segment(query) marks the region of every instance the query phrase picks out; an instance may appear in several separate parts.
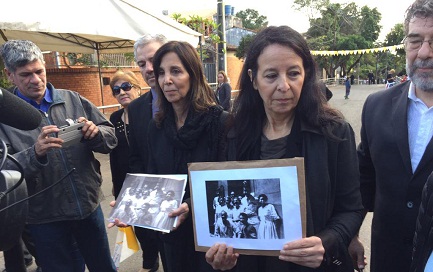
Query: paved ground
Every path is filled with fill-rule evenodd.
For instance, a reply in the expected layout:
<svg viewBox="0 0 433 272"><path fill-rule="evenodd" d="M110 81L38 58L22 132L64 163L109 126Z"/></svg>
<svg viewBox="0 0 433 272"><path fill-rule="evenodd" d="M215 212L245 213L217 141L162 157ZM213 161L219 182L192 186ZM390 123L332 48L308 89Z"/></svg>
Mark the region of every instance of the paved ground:
<svg viewBox="0 0 433 272"><path fill-rule="evenodd" d="M331 105L339 109L344 115L355 131L356 138L356 142L359 143L359 135L361 123L360 119L363 104L367 96L372 93L384 88L384 85L356 85L352 86L352 90L348 100L344 99L345 92L344 85L340 85L336 86L330 86L330 88L333 93L333 97L330 101ZM101 204L105 215L108 216L111 209L108 203L114 199L111 193L111 178L109 166L108 155L104 155L98 154L97 156L101 163L104 180L102 187L105 196L105 200ZM120 265L119 272L133 272L138 271L141 267L141 251L135 254ZM368 215L361 229L361 233L360 235L366 247L366 254L369 258L370 246L369 237L370 235L371 215ZM107 230L111 247L113 249L117 231L115 228ZM3 253L0 253L0 272L4 269ZM34 264L28 268L28 272L33 272L37 269ZM368 266L364 271L369 272ZM161 269L158 271L162 272L164 270Z"/></svg>

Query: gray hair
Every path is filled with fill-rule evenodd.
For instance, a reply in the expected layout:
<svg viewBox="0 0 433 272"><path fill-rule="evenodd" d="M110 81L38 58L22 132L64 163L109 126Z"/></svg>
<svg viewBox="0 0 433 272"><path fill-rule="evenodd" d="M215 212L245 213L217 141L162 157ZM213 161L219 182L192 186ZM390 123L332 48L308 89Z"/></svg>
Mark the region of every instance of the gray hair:
<svg viewBox="0 0 433 272"><path fill-rule="evenodd" d="M420 18L424 18L433 17L433 0L417 0L413 3L412 3L406 11L406 14L404 23L404 27L405 35L407 35L409 30L409 24L411 20L415 17Z"/></svg>
<svg viewBox="0 0 433 272"><path fill-rule="evenodd" d="M38 46L32 42L28 40L12 40L8 41L0 47L0 54L3 60L5 66L7 70L13 73L19 68L24 66L35 61L40 60L42 64L46 64L45 63L42 52Z"/></svg>
<svg viewBox="0 0 433 272"><path fill-rule="evenodd" d="M144 47L146 45L152 42L157 42L161 44L162 45L168 42L167 38L164 35L160 34L153 35L149 34L146 34L144 35L135 41L134 46L134 59L137 60L137 52L138 48Z"/></svg>

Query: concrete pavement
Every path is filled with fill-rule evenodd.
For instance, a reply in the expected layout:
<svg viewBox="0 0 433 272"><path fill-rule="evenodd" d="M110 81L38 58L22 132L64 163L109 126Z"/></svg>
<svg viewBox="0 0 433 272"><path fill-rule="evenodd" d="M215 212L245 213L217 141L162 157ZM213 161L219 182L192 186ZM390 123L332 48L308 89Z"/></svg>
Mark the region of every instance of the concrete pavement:
<svg viewBox="0 0 433 272"><path fill-rule="evenodd" d="M384 85L380 84L381 85L353 85L350 94L349 99L344 99L345 91L344 85L328 86L333 93L333 96L329 103L334 107L340 110L344 115L346 119L352 126L355 132L356 141L358 144L360 140L359 135L361 124L361 114L363 103L368 95L384 88ZM101 164L104 182L103 181L102 188L105 198L101 205L106 217L109 215L111 208L108 203L114 199L111 192L111 178L108 155L96 154L97 157ZM141 251L139 251L120 265L119 272L137 272L141 267ZM367 215L360 232L360 236L363 241L366 248L366 255L369 260L370 253L370 237L371 215ZM117 232L117 228L113 228L107 230L111 247L113 249ZM0 272L4 269L3 253L0 253ZM35 263L32 266L28 268L28 272L35 272L36 268ZM367 266L364 272L369 272L369 267ZM159 272L163 272L162 268L160 268Z"/></svg>

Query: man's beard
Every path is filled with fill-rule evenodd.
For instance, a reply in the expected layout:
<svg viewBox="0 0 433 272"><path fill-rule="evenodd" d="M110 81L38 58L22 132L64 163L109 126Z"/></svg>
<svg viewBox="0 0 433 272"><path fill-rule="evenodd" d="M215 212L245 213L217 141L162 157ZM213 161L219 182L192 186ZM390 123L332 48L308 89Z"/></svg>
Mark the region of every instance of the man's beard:
<svg viewBox="0 0 433 272"><path fill-rule="evenodd" d="M417 88L423 91L428 92L432 92L433 94L433 71L427 72L421 72L416 70L419 68L426 68L433 69L433 59L429 58L430 59L422 60L415 60L411 67L410 68L406 61L406 70L410 79L415 85Z"/></svg>

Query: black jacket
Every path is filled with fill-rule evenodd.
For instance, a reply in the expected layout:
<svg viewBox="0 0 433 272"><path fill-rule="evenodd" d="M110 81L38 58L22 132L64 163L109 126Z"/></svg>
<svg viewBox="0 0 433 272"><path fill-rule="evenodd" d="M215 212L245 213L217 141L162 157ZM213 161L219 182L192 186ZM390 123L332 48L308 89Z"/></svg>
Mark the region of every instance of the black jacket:
<svg viewBox="0 0 433 272"><path fill-rule="evenodd" d="M425 268L427 262L432 252L433 248L433 234L432 230L433 226L433 173L428 178L422 193L422 201L419 210L419 212L416 223L416 230L414 238L413 247L413 258L410 270L410 272L423 272Z"/></svg>
<svg viewBox="0 0 433 272"><path fill-rule="evenodd" d="M255 272L264 271L283 272L292 271L301 272L312 271L353 272L353 265L347 250L350 241L358 231L363 219L362 212L361 198L359 190L359 175L356 154L356 149L353 130L348 123L344 123L333 132L343 141L327 140L321 132L301 122L298 130L299 136L294 141L304 158L307 205L307 236L317 236L321 238L325 251L325 260L320 268L313 269L296 265L292 263L280 261L277 257L240 256L237 265L232 271L246 271ZM237 160L236 153L236 135L233 129L229 132L228 143L228 161ZM260 143L257 143L255 154L249 160L260 159ZM258 261L259 258L268 258L265 262ZM284 158L290 158L289 149ZM265 267L260 267L256 264L266 263ZM292 128L292 133L296 133L296 129Z"/></svg>
<svg viewBox="0 0 433 272"><path fill-rule="evenodd" d="M132 101L128 107L129 129L129 142L130 146L129 165L129 169L130 173L146 173L146 169L148 157L147 144L148 128L150 120L152 120L152 94L150 90L149 92Z"/></svg>
<svg viewBox="0 0 433 272"><path fill-rule="evenodd" d="M362 113L361 142L358 148L358 156L360 165L361 183L361 191L364 207L369 211L374 212L373 216L371 236L371 259L370 266L371 272L396 271L405 272L409 270L412 255L413 237L415 230L415 224L421 199L421 193L427 178L433 170L433 143L430 141L416 170L412 170L409 147L407 117L409 81L388 89L372 94L366 100Z"/></svg>
<svg viewBox="0 0 433 272"><path fill-rule="evenodd" d="M228 111L230 110L231 94L231 88L230 84L226 82L227 83L224 83L217 89L216 94L217 99L219 104L223 107L224 110Z"/></svg>

